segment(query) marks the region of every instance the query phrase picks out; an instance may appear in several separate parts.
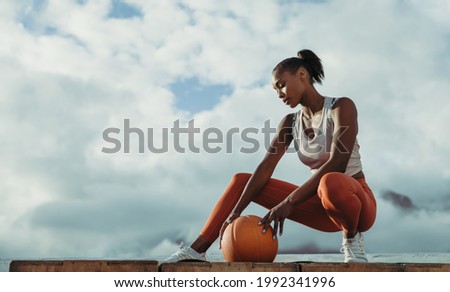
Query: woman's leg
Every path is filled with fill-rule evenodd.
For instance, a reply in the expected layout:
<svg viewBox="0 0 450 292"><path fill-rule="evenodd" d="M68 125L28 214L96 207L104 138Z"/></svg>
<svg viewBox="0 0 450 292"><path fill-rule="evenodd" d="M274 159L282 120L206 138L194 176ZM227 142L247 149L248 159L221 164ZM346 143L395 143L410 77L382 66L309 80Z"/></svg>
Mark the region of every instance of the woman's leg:
<svg viewBox="0 0 450 292"><path fill-rule="evenodd" d="M212 210L198 238L191 244L191 248L200 253L205 252L218 237L223 223L227 218L237 203L245 186L252 174L246 173L239 173L234 175L229 185ZM290 219L318 230L332 232L341 230L328 216L327 212L325 211L319 198L316 196L298 206L289 218ZM271 178L258 195L253 201L258 204L268 209L271 209L282 201L299 186L294 185L294 184Z"/></svg>
<svg viewBox="0 0 450 292"><path fill-rule="evenodd" d="M329 173L322 178L319 185L318 196L313 197L301 204L297 205L292 214L287 218L317 230L328 232L333 232L341 230L345 232L365 231L371 227L375 219L376 207L372 192L363 179L359 181L342 173ZM214 207L198 237L191 246L195 250L200 253L205 252L218 237L222 225L236 205L245 186L252 174L246 173L239 173L234 175L229 185ZM253 201L269 210L276 206L298 187L294 184L271 178L258 195Z"/></svg>
<svg viewBox="0 0 450 292"><path fill-rule="evenodd" d="M366 183L364 179L356 179L343 173L331 172L323 176L320 182L318 190L318 196L321 200L324 208L333 222L341 228L344 232L344 237L348 238L352 238L359 232L363 232L369 229L374 223L376 215L376 202L372 192Z"/></svg>
<svg viewBox="0 0 450 292"><path fill-rule="evenodd" d="M195 241L191 244L191 248L200 253L204 253L219 236L220 229L227 218L237 203L251 175L248 173L238 173L233 176L227 188L213 208L199 235Z"/></svg>

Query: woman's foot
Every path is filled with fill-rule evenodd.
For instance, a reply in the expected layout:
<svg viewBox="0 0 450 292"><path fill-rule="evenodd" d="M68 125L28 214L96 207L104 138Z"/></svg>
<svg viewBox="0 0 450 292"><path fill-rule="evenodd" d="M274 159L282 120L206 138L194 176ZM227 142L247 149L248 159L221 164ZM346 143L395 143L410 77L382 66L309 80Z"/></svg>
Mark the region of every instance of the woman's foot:
<svg viewBox="0 0 450 292"><path fill-rule="evenodd" d="M183 242L182 241L177 251L172 255L164 260L162 261L166 263L177 262L184 260L194 260L207 261L206 254L207 253L199 253L195 251L195 250L188 246L185 246Z"/></svg>
<svg viewBox="0 0 450 292"><path fill-rule="evenodd" d="M351 238L343 238L342 246L341 251L344 255L344 262L368 262L365 252L364 241L362 234L362 233L358 232L355 237Z"/></svg>

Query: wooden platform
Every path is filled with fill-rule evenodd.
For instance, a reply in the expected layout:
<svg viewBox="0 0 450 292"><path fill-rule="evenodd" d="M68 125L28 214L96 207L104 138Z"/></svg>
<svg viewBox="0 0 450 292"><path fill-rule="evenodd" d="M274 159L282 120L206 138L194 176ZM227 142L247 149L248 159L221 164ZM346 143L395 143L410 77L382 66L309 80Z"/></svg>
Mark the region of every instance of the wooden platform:
<svg viewBox="0 0 450 292"><path fill-rule="evenodd" d="M31 260L33 261L11 261L9 271L12 272L158 272L158 261L118 261L96 260L49 260L37 261Z"/></svg>
<svg viewBox="0 0 450 292"><path fill-rule="evenodd" d="M162 263L160 264L156 261L150 261L92 260L47 260L37 261L34 260L30 261L11 261L9 272L450 272L450 264L432 263L325 263L327 262L320 263L316 262L312 263L278 263L253 263L249 262L237 263L215 262L194 262Z"/></svg>

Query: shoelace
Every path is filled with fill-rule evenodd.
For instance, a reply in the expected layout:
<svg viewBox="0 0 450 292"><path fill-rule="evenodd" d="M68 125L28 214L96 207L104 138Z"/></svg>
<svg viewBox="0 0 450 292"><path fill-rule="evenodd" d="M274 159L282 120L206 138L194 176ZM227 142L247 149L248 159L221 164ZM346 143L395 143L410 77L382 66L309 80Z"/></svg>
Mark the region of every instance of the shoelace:
<svg viewBox="0 0 450 292"><path fill-rule="evenodd" d="M197 256L190 253L183 242L181 242L177 252L172 255L171 258L175 258L179 261L189 259L193 259L208 260L208 258L205 253L201 254L197 254L199 255L198 259Z"/></svg>
<svg viewBox="0 0 450 292"><path fill-rule="evenodd" d="M354 255L355 246L356 248L358 253L365 253L365 248L363 239L362 234L361 234L357 241L355 239L355 241L351 243L347 240L344 240L343 244L340 250L340 252L346 254L351 254L353 257Z"/></svg>
<svg viewBox="0 0 450 292"><path fill-rule="evenodd" d="M365 253L365 247L363 237L361 233L359 240L358 239L359 243L359 247L361 252L364 253Z"/></svg>
<svg viewBox="0 0 450 292"><path fill-rule="evenodd" d="M174 255L179 259L185 255L186 253L185 245L184 242L181 242L179 247L177 251Z"/></svg>

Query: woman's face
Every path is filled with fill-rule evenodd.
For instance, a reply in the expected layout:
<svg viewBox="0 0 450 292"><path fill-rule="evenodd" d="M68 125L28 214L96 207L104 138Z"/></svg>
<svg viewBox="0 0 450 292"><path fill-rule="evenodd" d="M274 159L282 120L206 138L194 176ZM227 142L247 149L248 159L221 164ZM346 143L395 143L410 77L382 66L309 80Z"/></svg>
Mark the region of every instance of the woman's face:
<svg viewBox="0 0 450 292"><path fill-rule="evenodd" d="M304 92L305 86L302 81L301 74L302 74L300 69L297 74L293 74L287 70L281 73L275 72L272 77L272 81L273 87L276 91L278 96L283 102L286 105L290 106L291 108L295 108L300 102Z"/></svg>

